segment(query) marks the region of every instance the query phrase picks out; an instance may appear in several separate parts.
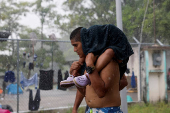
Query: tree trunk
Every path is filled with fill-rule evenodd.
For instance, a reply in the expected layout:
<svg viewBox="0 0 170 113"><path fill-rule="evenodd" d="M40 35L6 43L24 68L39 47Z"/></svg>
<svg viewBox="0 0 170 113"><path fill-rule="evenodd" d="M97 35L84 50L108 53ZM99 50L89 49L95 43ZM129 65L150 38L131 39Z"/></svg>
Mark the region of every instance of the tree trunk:
<svg viewBox="0 0 170 113"><path fill-rule="evenodd" d="M43 41L43 22L41 25L41 38ZM41 48L43 48L43 42L41 40Z"/></svg>

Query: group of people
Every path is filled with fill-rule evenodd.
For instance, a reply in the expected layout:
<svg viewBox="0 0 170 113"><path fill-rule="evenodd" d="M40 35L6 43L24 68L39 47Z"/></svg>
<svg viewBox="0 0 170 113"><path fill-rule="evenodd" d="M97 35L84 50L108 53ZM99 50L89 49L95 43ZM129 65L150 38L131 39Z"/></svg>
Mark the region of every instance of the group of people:
<svg viewBox="0 0 170 113"><path fill-rule="evenodd" d="M122 113L120 108L121 102L120 93L119 91L123 89L128 84L126 78L124 74L127 68L127 63L130 56L134 53L124 33L118 28L111 24L107 25L94 25L88 28L79 27L72 31L70 37L71 43L74 48L74 52L76 52L79 56L79 60L72 63L70 70L71 77L70 75L67 80L61 81L60 84L63 87L69 87L74 85L78 88L76 95L75 101L72 113L77 113L77 110L83 99L85 97L88 108L85 113L101 112L102 113Z"/></svg>

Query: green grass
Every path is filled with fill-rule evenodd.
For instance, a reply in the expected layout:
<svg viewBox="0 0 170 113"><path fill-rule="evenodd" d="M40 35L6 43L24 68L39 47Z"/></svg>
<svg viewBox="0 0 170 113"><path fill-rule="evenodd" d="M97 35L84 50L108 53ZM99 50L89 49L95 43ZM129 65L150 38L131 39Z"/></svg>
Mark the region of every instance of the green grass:
<svg viewBox="0 0 170 113"><path fill-rule="evenodd" d="M151 104L140 104L142 103L138 104L130 105L128 107L128 113L170 113L170 104L166 104L162 102L154 104L149 103ZM61 111L51 110L47 111L43 111L43 110L35 113L72 113L72 108L68 109L70 110ZM78 109L78 113L85 113L85 107L81 107ZM30 111L29 113L31 113Z"/></svg>
<svg viewBox="0 0 170 113"><path fill-rule="evenodd" d="M170 104L166 104L162 102L160 103L153 104L149 103L151 104L147 104L137 105L139 104L132 105L128 107L128 113L170 113Z"/></svg>
<svg viewBox="0 0 170 113"><path fill-rule="evenodd" d="M78 113L85 113L85 107L81 107L78 109ZM72 113L72 108L71 108L65 113Z"/></svg>
<svg viewBox="0 0 170 113"><path fill-rule="evenodd" d="M154 104L149 103L151 104L136 104L128 106L128 113L170 113L170 104L166 104L162 102ZM85 107L80 108L78 109L78 113L84 113L85 111ZM72 109L71 107L66 113L71 113Z"/></svg>

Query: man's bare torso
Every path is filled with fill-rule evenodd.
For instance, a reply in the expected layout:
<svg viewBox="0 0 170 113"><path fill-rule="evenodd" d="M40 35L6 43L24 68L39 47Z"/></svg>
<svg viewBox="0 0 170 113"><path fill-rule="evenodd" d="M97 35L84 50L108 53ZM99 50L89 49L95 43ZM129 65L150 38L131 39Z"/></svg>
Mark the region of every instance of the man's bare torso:
<svg viewBox="0 0 170 113"><path fill-rule="evenodd" d="M99 98L95 92L92 86L86 86L86 88L85 99L88 106L92 108L100 108L107 107L120 106L121 103L119 89L119 81L120 79L119 68L118 64L114 61L111 61L100 73L101 78L105 81L103 82L105 82L109 83L109 87L107 92L106 94L103 98ZM106 77L107 75L107 79Z"/></svg>

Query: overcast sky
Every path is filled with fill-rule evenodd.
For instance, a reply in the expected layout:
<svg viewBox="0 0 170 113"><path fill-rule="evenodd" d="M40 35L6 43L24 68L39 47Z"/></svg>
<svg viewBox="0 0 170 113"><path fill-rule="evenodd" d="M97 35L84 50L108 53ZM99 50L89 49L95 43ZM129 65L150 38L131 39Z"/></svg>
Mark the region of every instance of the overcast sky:
<svg viewBox="0 0 170 113"><path fill-rule="evenodd" d="M27 26L34 29L35 28L36 28L41 26L40 22L40 18L38 16L33 13L35 12L30 12L25 16L23 16L19 22L20 23L23 25ZM54 35L58 38L62 38L59 33L58 29L50 29L45 27L47 26L44 26L44 30L43 31L46 36L53 34L56 34ZM57 13L64 14L65 14L65 12L62 8L62 3L67 0L52 0L55 4L56 5ZM17 2L22 1L33 2L36 0L16 0ZM44 3L43 5L45 5Z"/></svg>
<svg viewBox="0 0 170 113"><path fill-rule="evenodd" d="M40 27L40 20L37 15L36 15L33 13L28 13L27 16L23 16L19 22L24 25L28 26L32 28ZM61 14L65 13L62 9L62 3L66 0L52 0L55 1L58 13L63 13ZM32 2L36 0L16 0L19 1L23 1Z"/></svg>

